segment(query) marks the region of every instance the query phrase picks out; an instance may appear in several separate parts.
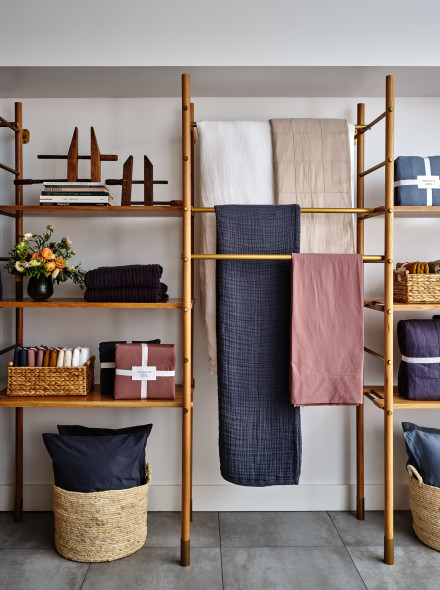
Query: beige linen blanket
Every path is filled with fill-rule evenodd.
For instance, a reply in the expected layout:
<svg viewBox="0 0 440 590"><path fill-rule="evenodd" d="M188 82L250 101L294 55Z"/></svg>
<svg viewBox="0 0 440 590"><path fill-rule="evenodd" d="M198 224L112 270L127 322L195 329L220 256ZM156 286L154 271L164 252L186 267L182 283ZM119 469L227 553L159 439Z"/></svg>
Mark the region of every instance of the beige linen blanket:
<svg viewBox="0 0 440 590"><path fill-rule="evenodd" d="M276 204L299 204L302 208L309 207L343 208L352 207L351 180L350 141L347 122L341 119L271 119ZM305 214L301 216L301 241L300 252L305 253L355 253L353 222L352 214L320 214Z"/></svg>

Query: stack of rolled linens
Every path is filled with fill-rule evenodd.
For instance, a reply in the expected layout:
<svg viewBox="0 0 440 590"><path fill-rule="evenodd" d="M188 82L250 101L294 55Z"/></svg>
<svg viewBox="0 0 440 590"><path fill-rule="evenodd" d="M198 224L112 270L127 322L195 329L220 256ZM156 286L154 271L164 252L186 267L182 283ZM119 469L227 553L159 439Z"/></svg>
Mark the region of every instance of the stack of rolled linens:
<svg viewBox="0 0 440 590"><path fill-rule="evenodd" d="M158 302L168 298L168 286L160 281L163 269L159 264L149 264L147 265L134 265L107 267L102 267L86 272L85 279L86 290L84 294L84 300L91 302L135 302L139 303L152 302Z"/></svg>
<svg viewBox="0 0 440 590"><path fill-rule="evenodd" d="M407 270L411 274L440 274L440 260L437 260L429 262L423 262L417 261L415 262L397 263L396 270L402 269L403 270Z"/></svg>
<svg viewBox="0 0 440 590"><path fill-rule="evenodd" d="M21 347L16 347L14 352L13 367L60 367L83 366L90 358L90 347L51 347L40 345L41 346Z"/></svg>

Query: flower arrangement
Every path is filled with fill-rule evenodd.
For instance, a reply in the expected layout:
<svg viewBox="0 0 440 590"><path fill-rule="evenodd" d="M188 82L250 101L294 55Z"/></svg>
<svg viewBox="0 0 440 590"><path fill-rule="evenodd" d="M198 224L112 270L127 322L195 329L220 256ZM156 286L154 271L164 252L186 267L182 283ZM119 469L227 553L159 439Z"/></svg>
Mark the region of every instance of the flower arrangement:
<svg viewBox="0 0 440 590"><path fill-rule="evenodd" d="M22 240L12 248L9 254L10 258L5 267L18 281L25 277L51 277L57 284L70 280L84 288L84 277L85 273L81 268L81 264L74 266L68 266L67 261L77 253L72 248L72 243L68 236L63 237L59 243L52 240L52 235L55 229L53 225L48 225L47 230L42 236L28 232L21 236Z"/></svg>

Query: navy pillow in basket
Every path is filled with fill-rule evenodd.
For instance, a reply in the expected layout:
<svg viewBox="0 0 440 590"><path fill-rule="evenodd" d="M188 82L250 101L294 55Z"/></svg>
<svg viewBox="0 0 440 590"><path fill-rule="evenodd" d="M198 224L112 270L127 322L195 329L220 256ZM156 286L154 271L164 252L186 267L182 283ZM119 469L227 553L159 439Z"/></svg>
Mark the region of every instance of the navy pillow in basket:
<svg viewBox="0 0 440 590"><path fill-rule="evenodd" d="M91 492L126 489L138 486L144 482L140 479L139 467L140 459L145 457L145 448L148 435L145 431L114 436L78 436L43 433L43 439L46 447L53 461L55 485L68 491L85 492Z"/></svg>
<svg viewBox="0 0 440 590"><path fill-rule="evenodd" d="M100 372L100 379L101 393L113 396L114 391L115 369L115 345L121 343L127 343L127 341L107 341L99 343L99 354L101 367ZM145 341L129 341L136 343L159 344L162 342L159 338L154 340Z"/></svg>
<svg viewBox="0 0 440 590"><path fill-rule="evenodd" d="M435 428L427 427L421 427L413 423L407 422L402 422L405 442L408 455L408 460L407 464L413 465L422 477L425 484L437 487L440 487L440 430Z"/></svg>
<svg viewBox="0 0 440 590"><path fill-rule="evenodd" d="M59 425L57 426L59 434L63 435L84 436L115 436L140 432L146 434L147 439L151 432L152 424L146 424L148 425L143 425L121 428L122 429L99 428L95 428L78 425ZM141 484L145 484L146 463L145 452L139 458L139 472Z"/></svg>

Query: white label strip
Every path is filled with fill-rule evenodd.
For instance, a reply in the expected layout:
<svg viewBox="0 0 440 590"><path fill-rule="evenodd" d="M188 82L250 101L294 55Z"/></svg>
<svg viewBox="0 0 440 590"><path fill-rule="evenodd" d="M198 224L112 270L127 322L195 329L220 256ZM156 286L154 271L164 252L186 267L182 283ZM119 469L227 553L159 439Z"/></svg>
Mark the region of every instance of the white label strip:
<svg viewBox="0 0 440 590"><path fill-rule="evenodd" d="M431 176L431 168L429 158L424 158L425 166L426 176ZM427 188L427 206L432 206L432 188Z"/></svg>
<svg viewBox="0 0 440 590"><path fill-rule="evenodd" d="M435 364L440 363L440 357L407 357L404 355L402 355L402 360L408 363L417 364Z"/></svg>

